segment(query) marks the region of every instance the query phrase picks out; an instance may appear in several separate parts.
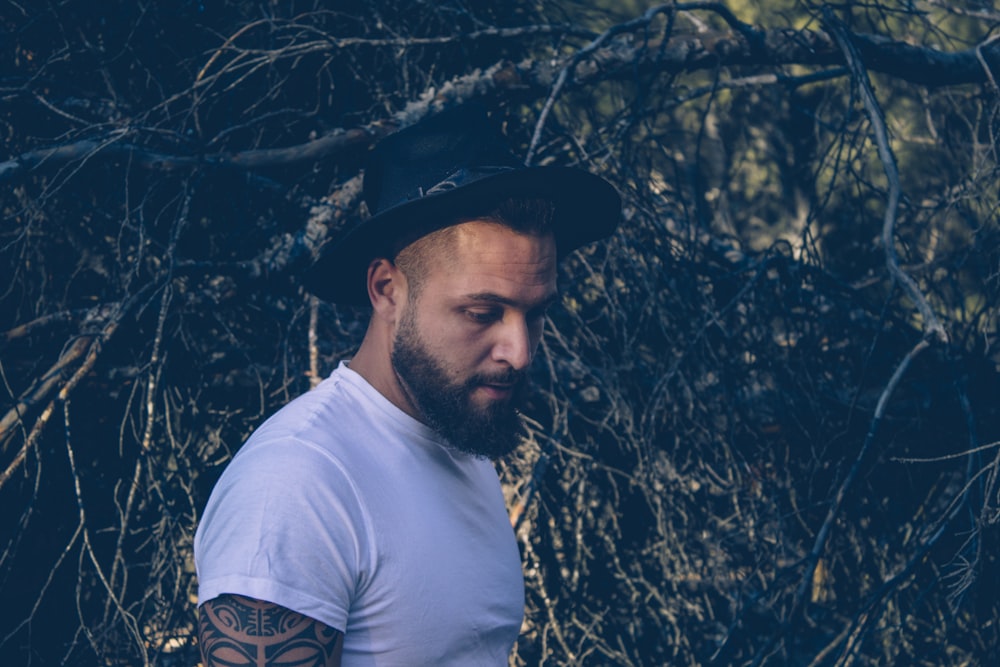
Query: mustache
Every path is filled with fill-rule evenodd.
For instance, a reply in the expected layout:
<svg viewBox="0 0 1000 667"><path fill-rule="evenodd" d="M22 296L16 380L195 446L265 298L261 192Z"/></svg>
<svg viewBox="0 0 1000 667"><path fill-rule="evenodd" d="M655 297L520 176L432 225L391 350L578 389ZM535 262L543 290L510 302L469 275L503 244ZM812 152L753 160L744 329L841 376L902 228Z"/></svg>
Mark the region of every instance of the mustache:
<svg viewBox="0 0 1000 667"><path fill-rule="evenodd" d="M485 384L516 385L524 384L527 379L527 375L526 371L520 371L512 369L508 369L505 371L489 374L484 373L473 376L466 382L467 387L472 387Z"/></svg>

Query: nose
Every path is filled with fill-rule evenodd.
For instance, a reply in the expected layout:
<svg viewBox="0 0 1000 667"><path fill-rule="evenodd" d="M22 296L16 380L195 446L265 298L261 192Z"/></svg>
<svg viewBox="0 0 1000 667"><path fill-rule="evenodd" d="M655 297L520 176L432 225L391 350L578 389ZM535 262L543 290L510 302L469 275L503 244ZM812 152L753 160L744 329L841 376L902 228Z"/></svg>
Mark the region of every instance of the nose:
<svg viewBox="0 0 1000 667"><path fill-rule="evenodd" d="M502 322L497 329L497 337L492 350L492 356L494 360L509 366L513 369L518 371L527 368L531 361L538 342L538 337L533 335L531 329L523 318L513 317L506 321Z"/></svg>

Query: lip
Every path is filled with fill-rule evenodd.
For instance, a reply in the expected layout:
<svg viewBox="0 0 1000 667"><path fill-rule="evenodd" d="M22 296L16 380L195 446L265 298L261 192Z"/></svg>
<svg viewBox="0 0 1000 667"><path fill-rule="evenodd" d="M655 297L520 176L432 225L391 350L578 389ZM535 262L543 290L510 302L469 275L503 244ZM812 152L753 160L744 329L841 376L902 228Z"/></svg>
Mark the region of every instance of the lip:
<svg viewBox="0 0 1000 667"><path fill-rule="evenodd" d="M490 398L499 400L508 398L513 394L514 384L480 384L479 388L483 390Z"/></svg>

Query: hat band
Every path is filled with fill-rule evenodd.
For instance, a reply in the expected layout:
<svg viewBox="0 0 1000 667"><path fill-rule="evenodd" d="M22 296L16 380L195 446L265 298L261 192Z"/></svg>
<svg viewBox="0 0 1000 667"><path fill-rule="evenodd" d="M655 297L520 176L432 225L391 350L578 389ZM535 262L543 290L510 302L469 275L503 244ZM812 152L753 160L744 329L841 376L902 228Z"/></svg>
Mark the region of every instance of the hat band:
<svg viewBox="0 0 1000 667"><path fill-rule="evenodd" d="M412 194L407 197L406 202L432 195L438 194L456 189L491 176L513 170L515 168L508 166L479 166L470 168L461 168L451 173L444 179L426 190L420 187Z"/></svg>

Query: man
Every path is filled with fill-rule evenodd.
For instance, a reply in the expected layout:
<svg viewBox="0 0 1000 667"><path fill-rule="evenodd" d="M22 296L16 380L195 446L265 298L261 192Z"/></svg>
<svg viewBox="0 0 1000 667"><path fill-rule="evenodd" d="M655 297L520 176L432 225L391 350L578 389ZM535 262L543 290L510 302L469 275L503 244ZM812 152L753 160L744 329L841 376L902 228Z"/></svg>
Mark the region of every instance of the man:
<svg viewBox="0 0 1000 667"><path fill-rule="evenodd" d="M306 280L316 295L339 304L371 304L369 328L357 353L315 389L288 404L254 433L230 464L212 494L195 538L200 604L200 640L206 665L504 665L521 626L524 598L519 555L492 460L514 449L521 433L516 407L549 305L556 301L556 260L576 247L611 233L620 217L620 200L613 187L597 176L571 168L525 168L507 149L500 134L479 107L465 107L435 116L386 138L370 153L363 193L371 215L326 249Z"/></svg>

